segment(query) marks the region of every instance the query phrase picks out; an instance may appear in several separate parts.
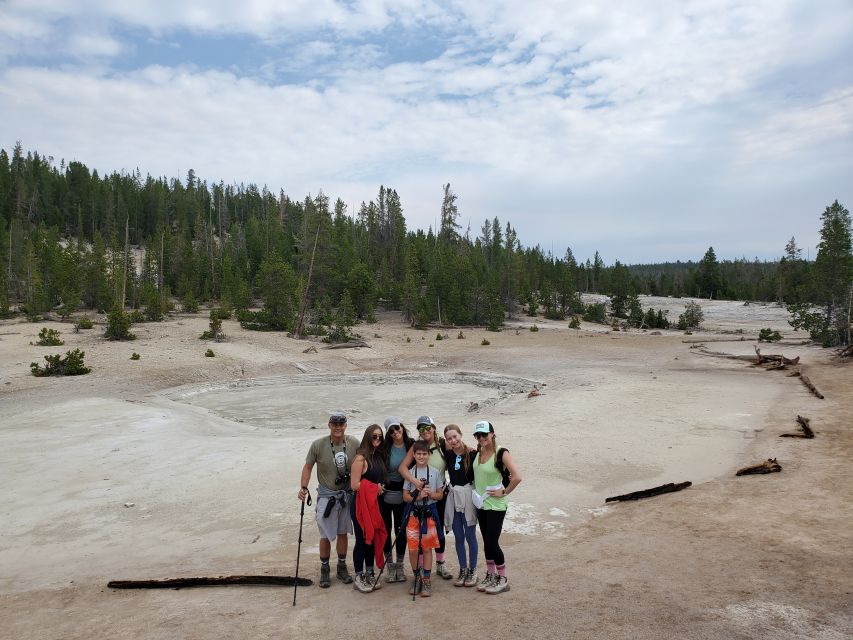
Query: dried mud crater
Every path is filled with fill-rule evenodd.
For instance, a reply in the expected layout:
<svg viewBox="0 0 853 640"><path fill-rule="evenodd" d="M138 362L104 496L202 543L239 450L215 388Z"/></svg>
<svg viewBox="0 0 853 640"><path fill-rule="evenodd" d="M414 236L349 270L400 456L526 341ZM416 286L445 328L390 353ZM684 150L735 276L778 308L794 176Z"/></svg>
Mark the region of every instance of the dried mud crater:
<svg viewBox="0 0 853 640"><path fill-rule="evenodd" d="M214 414L226 419L259 427L280 430L315 428L325 424L317 420L332 410L346 410L352 426L358 427L381 421L386 415L399 415L405 423L414 423L415 415L430 414L439 423L449 422L469 415L474 416L480 409L489 408L515 395L527 393L535 387L543 386L542 382L525 378L479 372L440 372L322 373L233 380L215 384L187 385L171 389L159 395L171 400L205 408ZM435 407L443 407L444 415L433 414Z"/></svg>

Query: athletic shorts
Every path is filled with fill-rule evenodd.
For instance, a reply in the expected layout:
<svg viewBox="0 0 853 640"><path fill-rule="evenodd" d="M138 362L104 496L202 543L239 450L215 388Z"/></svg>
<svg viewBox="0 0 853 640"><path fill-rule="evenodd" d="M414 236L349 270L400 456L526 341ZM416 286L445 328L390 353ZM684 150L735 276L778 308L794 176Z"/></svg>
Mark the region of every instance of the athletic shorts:
<svg viewBox="0 0 853 640"><path fill-rule="evenodd" d="M436 549L440 546L437 532L434 520L431 516L427 516L427 525L426 530L421 534L419 530L421 526L419 520L416 516L410 515L406 525L406 532L407 546L409 550L417 551L419 546L424 550Z"/></svg>
<svg viewBox="0 0 853 640"><path fill-rule="evenodd" d="M353 527L348 504L342 509L338 500L329 515L326 519L323 516L329 498L317 498L315 516L319 531L320 537L334 542L338 535L353 533ZM350 496L349 499L354 500L354 496Z"/></svg>

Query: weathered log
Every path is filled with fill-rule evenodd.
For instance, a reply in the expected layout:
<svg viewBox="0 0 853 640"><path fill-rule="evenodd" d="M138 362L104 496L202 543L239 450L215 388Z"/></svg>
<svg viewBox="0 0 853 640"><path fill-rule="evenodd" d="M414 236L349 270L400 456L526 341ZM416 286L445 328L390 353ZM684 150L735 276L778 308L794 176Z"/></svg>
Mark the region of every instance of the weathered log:
<svg viewBox="0 0 853 640"><path fill-rule="evenodd" d="M775 472L780 472L782 469L775 458L771 459L768 459L764 462L760 464L740 469L736 472L736 476L755 474L765 474Z"/></svg>
<svg viewBox="0 0 853 640"><path fill-rule="evenodd" d="M722 338L710 338L688 339L682 340L682 343L689 344L703 343L707 342L711 343L716 342L740 342L748 340L746 339L752 340L755 338L747 338L747 336L738 336L740 337Z"/></svg>
<svg viewBox="0 0 853 640"><path fill-rule="evenodd" d="M814 432L810 426L810 419L797 415L797 421L803 433L790 433L780 434L780 437L788 437L809 439L814 438Z"/></svg>
<svg viewBox="0 0 853 640"><path fill-rule="evenodd" d="M237 575L235 576L205 577L177 578L158 580L117 580L108 582L107 587L115 589L139 589L162 588L178 589L188 587L211 586L250 585L296 586L313 586L313 580L306 578L295 578L291 576L257 575Z"/></svg>
<svg viewBox="0 0 853 640"><path fill-rule="evenodd" d="M806 375L801 372L799 376L801 380L805 385L814 395L820 399L824 399L824 395L820 392Z"/></svg>
<svg viewBox="0 0 853 640"><path fill-rule="evenodd" d="M363 341L351 341L343 343L327 345L324 349L340 349L353 348L370 347L367 343Z"/></svg>
<svg viewBox="0 0 853 640"><path fill-rule="evenodd" d="M651 497L667 493L679 491L691 486L693 482L686 481L679 483L669 483L652 488L622 495L605 498L605 502L638 500L644 498Z"/></svg>
<svg viewBox="0 0 853 640"><path fill-rule="evenodd" d="M800 359L798 355L795 359L790 359L781 354L771 354L765 355L761 354L760 349L756 346L754 347L758 360L758 364L763 364L769 362L776 362L785 365L798 364Z"/></svg>

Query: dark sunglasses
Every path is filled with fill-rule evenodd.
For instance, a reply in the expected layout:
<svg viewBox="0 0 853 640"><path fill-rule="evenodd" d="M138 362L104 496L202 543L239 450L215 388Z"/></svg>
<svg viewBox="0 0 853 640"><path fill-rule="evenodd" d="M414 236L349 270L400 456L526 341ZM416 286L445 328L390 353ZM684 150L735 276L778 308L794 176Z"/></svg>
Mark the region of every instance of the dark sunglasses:
<svg viewBox="0 0 853 640"><path fill-rule="evenodd" d="M434 427L431 425L419 425L417 428L418 432L421 433L431 430Z"/></svg>
<svg viewBox="0 0 853 640"><path fill-rule="evenodd" d="M383 438L382 434L377 433L373 433L375 434L372 434L371 439L375 441L381 441Z"/></svg>
<svg viewBox="0 0 853 640"><path fill-rule="evenodd" d="M472 435L474 435L475 439L487 438L489 434L487 433L476 433Z"/></svg>
<svg viewBox="0 0 853 640"><path fill-rule="evenodd" d="M399 425L394 425L390 427L389 426L388 433L392 433L399 430L402 431L402 427Z"/></svg>
<svg viewBox="0 0 853 640"><path fill-rule="evenodd" d="M342 426L346 424L346 420L340 421L341 420L336 420L334 421L330 421L330 424L333 426Z"/></svg>

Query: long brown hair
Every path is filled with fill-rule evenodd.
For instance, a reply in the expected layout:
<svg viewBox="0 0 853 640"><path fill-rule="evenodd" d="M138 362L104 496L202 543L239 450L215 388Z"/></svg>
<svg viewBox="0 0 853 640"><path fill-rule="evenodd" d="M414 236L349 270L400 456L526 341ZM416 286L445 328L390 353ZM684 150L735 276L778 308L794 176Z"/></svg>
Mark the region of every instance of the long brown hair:
<svg viewBox="0 0 853 640"><path fill-rule="evenodd" d="M470 453L474 450L466 444L462 439L462 433L461 428L456 424L452 423L445 426L443 432L446 440L448 430L456 431L460 437L464 451L462 458L462 462L466 475L467 475L470 463Z"/></svg>
<svg viewBox="0 0 853 640"><path fill-rule="evenodd" d="M366 428L361 442L357 451L357 455L362 455L367 463L369 468L378 465L386 472L387 468L384 459L384 442L377 447L373 447L372 440L373 434L378 432L382 436L382 428L379 424L373 423Z"/></svg>

